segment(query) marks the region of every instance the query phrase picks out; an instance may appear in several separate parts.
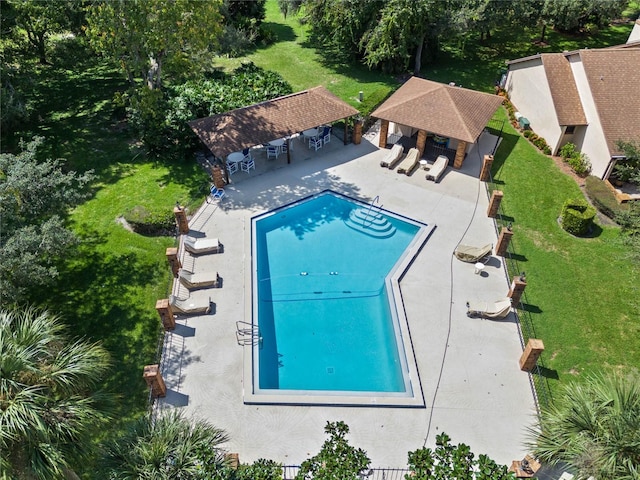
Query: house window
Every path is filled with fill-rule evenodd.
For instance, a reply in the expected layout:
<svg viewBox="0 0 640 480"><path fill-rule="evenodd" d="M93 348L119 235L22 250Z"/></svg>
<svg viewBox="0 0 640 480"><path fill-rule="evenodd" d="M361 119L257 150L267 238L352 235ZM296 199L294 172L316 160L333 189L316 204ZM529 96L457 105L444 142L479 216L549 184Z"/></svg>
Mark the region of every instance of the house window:
<svg viewBox="0 0 640 480"><path fill-rule="evenodd" d="M566 125L565 134L574 134L575 130L575 126L571 125L567 126Z"/></svg>

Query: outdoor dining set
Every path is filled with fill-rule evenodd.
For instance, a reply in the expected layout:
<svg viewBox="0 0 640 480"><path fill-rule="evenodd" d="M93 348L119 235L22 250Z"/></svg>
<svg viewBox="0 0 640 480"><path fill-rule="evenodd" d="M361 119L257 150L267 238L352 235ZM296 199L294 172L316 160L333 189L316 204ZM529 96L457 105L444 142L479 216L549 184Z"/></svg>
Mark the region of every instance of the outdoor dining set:
<svg viewBox="0 0 640 480"><path fill-rule="evenodd" d="M293 149L293 144L289 139L297 137L307 144L309 149L318 150L331 141L331 126L324 125L305 130L288 138L276 139L257 148L266 152L267 161L272 158L277 159L280 154L287 153L288 149ZM244 150L231 153L227 157L226 162L226 166L230 176L239 171L248 172L255 168L255 161L252 155L252 149L246 147Z"/></svg>

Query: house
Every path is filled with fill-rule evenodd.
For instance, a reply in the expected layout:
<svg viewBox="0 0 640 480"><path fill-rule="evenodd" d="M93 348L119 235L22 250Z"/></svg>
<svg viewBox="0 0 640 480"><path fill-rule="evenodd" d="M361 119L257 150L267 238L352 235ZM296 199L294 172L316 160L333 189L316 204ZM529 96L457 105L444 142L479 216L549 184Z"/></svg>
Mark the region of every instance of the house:
<svg viewBox="0 0 640 480"><path fill-rule="evenodd" d="M608 178L616 161L625 157L616 145L619 140L640 142L640 40L614 47L599 49L585 49L568 52L535 55L507 62L508 71L504 87L517 111L528 120L532 129L546 140L555 156L561 147L570 142L589 158L592 166L592 174L603 179Z"/></svg>

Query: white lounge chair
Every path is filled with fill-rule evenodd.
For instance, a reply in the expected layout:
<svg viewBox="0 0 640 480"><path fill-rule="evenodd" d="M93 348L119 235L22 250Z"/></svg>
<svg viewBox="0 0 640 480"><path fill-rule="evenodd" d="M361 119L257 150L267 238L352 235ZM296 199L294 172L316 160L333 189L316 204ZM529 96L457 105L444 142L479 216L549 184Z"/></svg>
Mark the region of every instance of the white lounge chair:
<svg viewBox="0 0 640 480"><path fill-rule="evenodd" d="M449 161L447 157L443 155L439 155L433 165L429 169L428 173L426 175L426 180L432 180L437 183L439 179L446 169Z"/></svg>
<svg viewBox="0 0 640 480"><path fill-rule="evenodd" d="M195 238L186 236L183 241L184 246L187 251L193 254L218 253L222 250L222 244L220 244L217 238Z"/></svg>
<svg viewBox="0 0 640 480"><path fill-rule="evenodd" d="M481 317L493 319L501 319L506 317L511 311L511 299L505 298L494 302L478 301L468 301L467 304L468 311L467 312L467 316L472 318L477 317Z"/></svg>
<svg viewBox="0 0 640 480"><path fill-rule="evenodd" d="M204 288L208 287L219 288L221 284L221 279L217 272L213 275L209 273L194 273L184 269L180 269L178 277L181 283L190 290L193 289Z"/></svg>
<svg viewBox="0 0 640 480"><path fill-rule="evenodd" d="M464 262L473 263L479 262L486 257L492 252L493 246L492 244L487 244L481 247L470 246L468 245L461 244L454 250L454 255L460 260Z"/></svg>
<svg viewBox="0 0 640 480"><path fill-rule="evenodd" d="M395 144L380 163L380 167L385 167L391 169L395 168L400 160L403 153L403 146L400 144Z"/></svg>
<svg viewBox="0 0 640 480"><path fill-rule="evenodd" d="M210 313L211 309L211 300L208 296L206 299L195 299L191 297L184 299L179 298L174 295L169 295L169 302L173 309L176 313L188 315L191 314Z"/></svg>
<svg viewBox="0 0 640 480"><path fill-rule="evenodd" d="M398 167L397 173L404 173L409 176L413 170L418 166L419 160L419 150L415 148L411 148L408 152L406 156L402 161Z"/></svg>

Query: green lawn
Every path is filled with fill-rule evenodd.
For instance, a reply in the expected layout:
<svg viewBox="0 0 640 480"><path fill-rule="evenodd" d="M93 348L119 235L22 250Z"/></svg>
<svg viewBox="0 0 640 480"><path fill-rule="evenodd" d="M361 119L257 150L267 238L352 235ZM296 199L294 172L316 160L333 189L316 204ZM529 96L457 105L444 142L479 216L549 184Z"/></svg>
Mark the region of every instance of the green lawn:
<svg viewBox="0 0 640 480"><path fill-rule="evenodd" d="M639 272L625 257L625 251L618 241L619 228L598 225L590 238L576 238L563 231L557 221L564 201L583 194L573 179L563 174L549 157L543 155L507 123L506 134L496 154L494 166L494 187L504 192L503 212L513 224L513 245L519 271L526 271L527 284L525 304L532 321L535 336L543 340L545 345L544 363L546 367L555 371L561 382L574 376L604 368L636 370L640 363L640 330L637 280ZM550 382L552 389L557 388L557 382Z"/></svg>

